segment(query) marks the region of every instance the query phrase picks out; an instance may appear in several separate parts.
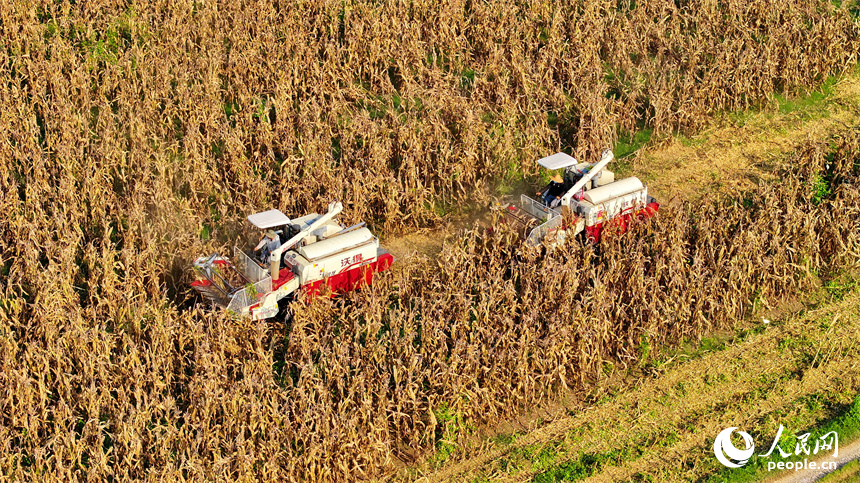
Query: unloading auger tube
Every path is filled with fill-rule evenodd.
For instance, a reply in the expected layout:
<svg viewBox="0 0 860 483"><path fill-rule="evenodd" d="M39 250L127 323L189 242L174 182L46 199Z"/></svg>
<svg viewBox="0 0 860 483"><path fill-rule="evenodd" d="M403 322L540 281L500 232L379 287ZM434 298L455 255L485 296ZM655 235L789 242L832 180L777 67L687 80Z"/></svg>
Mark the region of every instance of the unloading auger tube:
<svg viewBox="0 0 860 483"><path fill-rule="evenodd" d="M560 204L563 206L569 206L571 198L599 173L606 165L614 159L614 155L611 149L605 149L601 156L601 160L594 166L576 183L562 196Z"/></svg>
<svg viewBox="0 0 860 483"><path fill-rule="evenodd" d="M318 228L322 226L341 212L343 208L342 202L333 202L328 205L328 212L320 217L306 228L288 240L278 248L271 252L270 257L270 274L273 280L278 279L282 253L291 248Z"/></svg>

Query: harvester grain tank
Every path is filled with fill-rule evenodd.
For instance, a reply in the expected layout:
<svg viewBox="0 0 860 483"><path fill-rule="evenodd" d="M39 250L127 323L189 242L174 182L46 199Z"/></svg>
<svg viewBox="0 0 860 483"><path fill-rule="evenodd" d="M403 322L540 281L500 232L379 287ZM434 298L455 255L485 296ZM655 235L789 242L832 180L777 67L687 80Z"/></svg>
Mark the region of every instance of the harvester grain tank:
<svg viewBox="0 0 860 483"><path fill-rule="evenodd" d="M278 210L270 210L248 216L249 223L264 231L270 239L266 239L250 254L235 246L233 260L215 254L195 259L193 267L199 278L190 285L215 306L223 307L233 314L250 317L255 320L273 317L279 313L279 302L293 298L300 292L312 297L317 295L325 285L334 293L349 291L372 282L373 274L389 268L393 261L392 255L380 247L378 240L362 222L349 228L337 223L335 218L343 209L342 203L330 203L327 214L320 215L313 213L292 220Z"/></svg>
<svg viewBox="0 0 860 483"><path fill-rule="evenodd" d="M654 215L660 207L657 201L648 194L647 188L636 176L617 180L612 172L605 167L615 158L611 150L604 150L598 163L580 163L574 158L564 153L559 153L537 160L539 165L549 170L564 170L564 193L555 205L536 200L526 195L521 195L519 205L508 205L503 208L506 217L522 229L528 244L536 245L545 241L551 244L560 243L568 236L584 233L592 240L599 240L601 232L608 222L618 224L623 231L632 217L646 218Z"/></svg>

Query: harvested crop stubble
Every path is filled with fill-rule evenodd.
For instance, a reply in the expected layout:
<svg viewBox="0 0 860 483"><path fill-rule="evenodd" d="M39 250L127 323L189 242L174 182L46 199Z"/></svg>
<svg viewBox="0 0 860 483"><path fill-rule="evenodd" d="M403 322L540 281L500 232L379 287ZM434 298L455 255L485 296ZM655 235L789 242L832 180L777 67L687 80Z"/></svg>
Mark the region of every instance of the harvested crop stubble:
<svg viewBox="0 0 860 483"><path fill-rule="evenodd" d="M605 361L628 362L641 333L663 344L729 324L748 310L755 293L768 300L792 294L809 282L801 274L856 262L857 133L846 138L829 162L827 146L813 145L800 152L784 183L750 195L749 208L729 201L678 209L618 240L608 237L598 257L590 247L569 246L569 257L523 253L509 232L463 236L448 246L439 260L411 265L356 296L298 307L290 328L235 321L194 309L180 311L188 261L221 245L246 214L270 206L301 214L340 197L347 206L346 221L369 220L385 233L434 221L434 202L464 201L473 186L507 173L532 170L531 160L569 143L580 157L601 150L616 132L642 121L662 132L697 125L709 111L755 104L777 88L816 82L854 61L859 35L847 12L823 1L702 2L645 1L633 8L614 1L455 3L260 2L188 3L43 2L15 3L0 13L0 246L0 473L3 479L54 481L125 479L179 480L350 481L390 471L395 456L409 458L432 446L442 430L434 412L443 405L470 422L490 422L568 387L586 387ZM822 171L832 192L816 200L805 187Z"/></svg>

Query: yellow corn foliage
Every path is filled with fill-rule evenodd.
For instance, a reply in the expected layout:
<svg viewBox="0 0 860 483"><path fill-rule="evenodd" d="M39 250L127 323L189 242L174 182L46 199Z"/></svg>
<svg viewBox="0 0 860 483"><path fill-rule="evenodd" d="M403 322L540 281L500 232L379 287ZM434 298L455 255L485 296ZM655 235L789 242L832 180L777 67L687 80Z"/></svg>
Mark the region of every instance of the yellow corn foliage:
<svg viewBox="0 0 860 483"><path fill-rule="evenodd" d="M858 249L857 131L827 145L809 144L793 156L780 184L696 205L667 205L658 218L593 247L571 240L563 255L525 249L508 230L468 232L449 241L438 259L415 263L379 278L376 286L332 301L296 304L290 323L236 321L200 310L187 290L189 262L196 256L230 246L246 214L275 206L291 214L319 210L334 198L344 201L346 222L366 220L384 235L435 223L437 206L473 201L484 185L503 176L534 174L533 160L567 146L582 160L595 156L620 133L645 126L663 134L697 128L714 112L760 105L774 92L814 84L856 62L860 36L850 9L810 0L339 1L22 1L0 7L0 479L7 481L350 481L378 477L431 451L443 432L439 407L471 423L490 423L566 391L587 390L608 364L634 365L643 337L660 346L730 326L750 311L754 302L793 297L820 275L857 263ZM825 179L827 192L813 190Z"/></svg>

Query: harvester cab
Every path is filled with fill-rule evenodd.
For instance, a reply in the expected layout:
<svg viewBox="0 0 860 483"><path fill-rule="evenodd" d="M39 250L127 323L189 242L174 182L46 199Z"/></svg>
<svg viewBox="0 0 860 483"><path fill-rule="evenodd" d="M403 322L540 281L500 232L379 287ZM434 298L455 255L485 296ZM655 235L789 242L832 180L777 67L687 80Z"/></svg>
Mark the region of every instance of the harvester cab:
<svg viewBox="0 0 860 483"><path fill-rule="evenodd" d="M623 230L632 217L644 218L652 216L660 206L647 192L647 188L636 176L615 181L615 174L605 168L614 158L612 151L608 149L603 152L599 161L595 163L581 163L566 153L557 153L536 161L541 166L552 171L563 170L561 196L553 203L547 203L547 199L535 199L523 194L518 205L510 204L502 208L508 220L518 227L529 245L537 245L545 241L552 245L559 244L568 236L585 232L590 239L597 241L605 223L611 220Z"/></svg>
<svg viewBox="0 0 860 483"><path fill-rule="evenodd" d="M279 302L284 299L291 300L299 291L314 297L325 285L334 293L349 291L372 282L373 274L386 269L394 262L392 256L379 246L378 239L361 223L346 228L334 219L343 209L342 203L334 202L328 205L328 212L322 215L314 213L292 219L275 209L249 215L248 221L263 232L263 239L249 252L234 246L234 256L232 260L214 254L208 257L200 257L192 264L198 278L190 285L215 307L226 308L231 314L249 316L255 320L272 317L279 312Z"/></svg>

